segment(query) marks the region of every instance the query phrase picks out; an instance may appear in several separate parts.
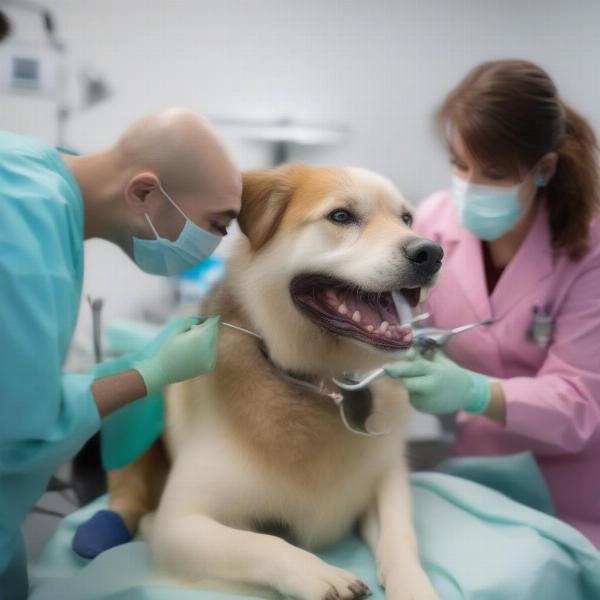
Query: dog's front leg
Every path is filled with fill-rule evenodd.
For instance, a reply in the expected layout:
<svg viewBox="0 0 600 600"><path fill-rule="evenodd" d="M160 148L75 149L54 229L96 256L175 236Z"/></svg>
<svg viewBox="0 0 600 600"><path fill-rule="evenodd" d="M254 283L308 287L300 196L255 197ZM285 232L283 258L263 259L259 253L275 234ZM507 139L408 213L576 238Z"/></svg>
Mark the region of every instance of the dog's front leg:
<svg viewBox="0 0 600 600"><path fill-rule="evenodd" d="M121 469L107 471L107 483L109 498L109 508L120 515L126 524L129 531L133 536L137 533L139 520L146 514L156 509L165 481L168 468L168 461L162 440L158 439L147 450L134 461Z"/></svg>
<svg viewBox="0 0 600 600"><path fill-rule="evenodd" d="M294 546L277 537L227 527L209 517L197 514L169 519L159 515L152 538L153 552L160 568L169 573L185 579L198 582L203 579L217 579L266 587L274 589L285 596L301 600L326 600L357 599L365 597L371 593L368 587L353 574L327 564L312 554Z"/></svg>
<svg viewBox="0 0 600 600"><path fill-rule="evenodd" d="M386 588L386 600L440 600L419 562L417 542L412 523L411 501L408 474L403 464L391 470L380 483L375 499L361 520L361 533L374 552L378 565L379 578L381 585Z"/></svg>

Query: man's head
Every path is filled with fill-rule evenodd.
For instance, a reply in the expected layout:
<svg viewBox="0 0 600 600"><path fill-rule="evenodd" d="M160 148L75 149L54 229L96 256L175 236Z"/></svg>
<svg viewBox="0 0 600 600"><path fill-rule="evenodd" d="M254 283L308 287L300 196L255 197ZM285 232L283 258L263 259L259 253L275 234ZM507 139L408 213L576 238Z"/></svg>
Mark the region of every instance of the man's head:
<svg viewBox="0 0 600 600"><path fill-rule="evenodd" d="M239 213L242 187L240 174L211 124L202 116L188 109L171 108L146 115L131 125L108 152L68 161L82 189L86 206L86 237L103 237L118 244L124 251L133 256L133 238L148 240L156 239L148 218L161 238L176 241L185 224L185 219L176 206L198 227L216 236L224 236L230 222Z"/></svg>

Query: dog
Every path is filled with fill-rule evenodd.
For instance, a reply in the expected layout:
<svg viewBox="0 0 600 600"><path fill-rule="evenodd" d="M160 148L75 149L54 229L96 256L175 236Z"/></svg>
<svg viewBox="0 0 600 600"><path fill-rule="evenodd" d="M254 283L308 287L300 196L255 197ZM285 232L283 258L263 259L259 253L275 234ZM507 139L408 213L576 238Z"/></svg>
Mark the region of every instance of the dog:
<svg viewBox="0 0 600 600"><path fill-rule="evenodd" d="M371 403L386 418L387 435L362 435L345 427L336 403L302 384L329 381L331 376L377 368L411 345L411 329L402 323L396 305L415 307L434 283L442 258L441 247L411 231L411 208L389 180L366 170L355 168L315 168L293 163L276 169L244 173L242 209L238 221L243 233L230 261L227 276L202 305L203 315L221 315L222 320L258 334L260 338L222 325L215 370L199 379L170 386L166 394L167 424L164 438L129 467L109 473L110 507L122 515L132 531L140 526L161 572L194 585L217 579L268 595L276 594L303 600L334 600L366 597L371 591L354 574L321 561L310 550L337 542L357 525L377 559L379 579L389 600L435 600L439 598L421 567L411 517L409 482L403 451L408 402L402 383L385 377L370 386Z"/></svg>

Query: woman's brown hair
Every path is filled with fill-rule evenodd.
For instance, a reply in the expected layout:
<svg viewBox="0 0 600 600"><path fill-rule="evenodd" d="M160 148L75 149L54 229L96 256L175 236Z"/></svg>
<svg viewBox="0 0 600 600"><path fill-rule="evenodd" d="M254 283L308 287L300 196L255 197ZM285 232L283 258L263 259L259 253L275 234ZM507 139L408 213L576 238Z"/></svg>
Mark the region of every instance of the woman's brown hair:
<svg viewBox="0 0 600 600"><path fill-rule="evenodd" d="M503 167L516 176L524 176L546 153L555 152L559 155L556 171L546 187L539 190L546 198L553 249L565 252L575 261L587 252L591 220L600 208L600 195L596 136L587 121L560 98L554 84L546 72L535 64L520 60L487 61L473 69L447 97L437 113L438 122L447 137L453 128L458 132L470 154L481 164Z"/></svg>

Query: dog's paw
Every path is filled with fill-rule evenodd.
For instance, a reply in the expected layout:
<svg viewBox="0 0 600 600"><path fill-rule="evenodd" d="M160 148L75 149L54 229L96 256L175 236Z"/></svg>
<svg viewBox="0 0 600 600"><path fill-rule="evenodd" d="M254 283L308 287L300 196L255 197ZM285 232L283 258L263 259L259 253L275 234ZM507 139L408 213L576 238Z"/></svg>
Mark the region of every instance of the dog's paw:
<svg viewBox="0 0 600 600"><path fill-rule="evenodd" d="M387 577L385 588L387 600L441 600L424 571L420 568L402 575L397 574L392 577Z"/></svg>
<svg viewBox="0 0 600 600"><path fill-rule="evenodd" d="M290 596L302 600L358 600L370 596L372 593L369 587L352 573L332 566L316 558L310 565L298 565L294 570L294 574L288 577L281 591Z"/></svg>

